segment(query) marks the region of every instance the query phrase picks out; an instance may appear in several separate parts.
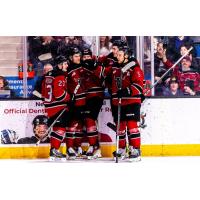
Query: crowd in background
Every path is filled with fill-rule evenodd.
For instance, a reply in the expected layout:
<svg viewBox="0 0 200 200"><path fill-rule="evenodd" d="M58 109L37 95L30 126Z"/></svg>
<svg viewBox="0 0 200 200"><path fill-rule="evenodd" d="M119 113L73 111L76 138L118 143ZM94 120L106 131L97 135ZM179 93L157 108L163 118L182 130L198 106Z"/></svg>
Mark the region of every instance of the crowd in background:
<svg viewBox="0 0 200 200"><path fill-rule="evenodd" d="M33 37L35 36L30 36L29 38L28 36L29 50L29 58L32 63L37 67L41 64L51 63L53 66L56 57L61 55L62 56L68 56L71 48L76 47L81 51L85 48L90 48L95 56L98 52L94 52L95 41L95 37L81 36L59 36L55 37L51 36L41 36ZM105 56L109 54L112 46L113 41L118 40L123 40L127 42L127 44L135 50L136 42L135 37L129 36L124 37L120 36L99 36L99 50L98 54L100 55L104 55Z"/></svg>
<svg viewBox="0 0 200 200"><path fill-rule="evenodd" d="M192 46L193 50L172 70L160 81L154 89L155 91L155 96L195 96L200 94L200 85L199 87L200 79L200 37L196 36L191 37L187 36L156 36L154 39L154 58L150 57L150 49L148 53L149 56L144 56L145 65L141 67L144 67L144 72L150 74L151 65L150 58L154 59L154 81L158 81L161 76ZM35 76L40 79L48 67L54 66L56 57L61 56L68 56L71 47L76 47L81 50L86 47L91 49L94 55L105 56L110 53L113 41L120 39L126 41L129 47L133 49L133 55L136 55L136 36L99 36L99 42L97 50L96 37L84 36L28 36L28 54L29 62L33 64L34 68ZM0 86L0 90L8 90L9 86L6 81L6 88ZM12 95L9 97L17 97L12 90ZM143 43L147 46L151 44L147 44L148 40ZM7 78L6 77L2 77L0 81Z"/></svg>
<svg viewBox="0 0 200 200"><path fill-rule="evenodd" d="M180 63L171 70L158 84L155 88L155 96L192 96L199 95L200 91L200 58L200 37L176 36L172 37L154 37L155 42L154 65L154 75L155 81L158 81L163 74L182 56L192 47L193 47L192 51L191 51L182 59Z"/></svg>
<svg viewBox="0 0 200 200"><path fill-rule="evenodd" d="M133 54L135 54L136 44L136 37L132 36L99 36L99 49L95 48L97 44L96 43L96 37L80 36L59 36L55 37L51 36L32 36L28 37L29 47L29 59L31 63L33 63L35 73L38 78L36 82L36 89L38 84L40 84L40 80L43 74L45 73L47 66L52 65L53 68L56 64L56 59L60 56L65 56L69 61L70 50L76 47L81 51L85 48L90 48L93 54L93 55L106 56L111 53L112 43L117 40L123 40L127 45L133 49ZM105 94L107 97L107 92Z"/></svg>

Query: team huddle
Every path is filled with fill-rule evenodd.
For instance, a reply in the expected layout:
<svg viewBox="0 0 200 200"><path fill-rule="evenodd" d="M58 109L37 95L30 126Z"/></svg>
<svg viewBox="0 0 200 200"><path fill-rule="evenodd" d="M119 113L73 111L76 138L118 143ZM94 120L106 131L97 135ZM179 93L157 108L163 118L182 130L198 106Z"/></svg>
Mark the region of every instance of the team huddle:
<svg viewBox="0 0 200 200"><path fill-rule="evenodd" d="M55 68L46 73L42 80L42 87L41 94L44 101L45 109L48 116L48 123L51 127L50 140L50 159L53 160L58 158L63 159L75 159L83 156L89 159L95 159L101 157L101 150L99 140L97 122L98 115L102 106L104 98L104 91L107 87L111 97L111 105L113 118L118 129L117 133L118 137L118 147L117 151L113 152L113 156L123 159L127 158L132 159L140 159L140 134L138 124L140 117L140 109L143 98L144 75L137 61L132 55L131 51L123 41L118 40L113 43L112 51L108 56L96 58L89 48L85 48L81 51L77 48L72 48L68 57L60 56L56 58L56 64ZM82 148L83 137L85 133L89 144L88 148L85 153ZM60 145L65 140L67 149L66 155L59 151ZM128 136L128 141L126 138L126 132ZM120 102L120 113L119 110L119 100ZM129 148L127 149L127 140Z"/></svg>

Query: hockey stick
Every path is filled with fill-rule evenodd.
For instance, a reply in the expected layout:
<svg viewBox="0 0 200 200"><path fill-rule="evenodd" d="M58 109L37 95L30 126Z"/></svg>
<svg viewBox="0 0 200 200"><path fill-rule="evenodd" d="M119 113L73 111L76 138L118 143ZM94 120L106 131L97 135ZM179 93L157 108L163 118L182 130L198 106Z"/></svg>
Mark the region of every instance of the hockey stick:
<svg viewBox="0 0 200 200"><path fill-rule="evenodd" d="M117 128L116 125L110 122L109 121L106 125L112 130L115 132L117 132Z"/></svg>
<svg viewBox="0 0 200 200"><path fill-rule="evenodd" d="M113 124L109 122L107 124L108 127L112 129L112 130L116 132L117 137L115 138L117 139L116 144L116 163L118 163L118 159L119 137L120 122L121 104L121 98L119 98L118 109L118 114L117 127ZM144 95L146 94L156 86L166 75L167 74L189 53L193 48L192 46L188 51L175 62L160 78L152 85L150 89L145 92ZM124 67L122 68L121 73L120 80L118 80L118 88L121 89L122 85L122 73L123 73L128 70L131 66L135 64L135 62L131 63L129 67L128 64ZM142 120L141 126L140 126L141 128L145 128L146 125L144 123L144 118ZM146 115L143 116L145 117Z"/></svg>
<svg viewBox="0 0 200 200"><path fill-rule="evenodd" d="M121 69L122 73L124 73L134 65L137 64L133 61L131 61L131 62L127 64Z"/></svg>
<svg viewBox="0 0 200 200"><path fill-rule="evenodd" d="M165 73L149 88L144 94L144 95L146 94L154 88L167 74L174 68L175 68L178 63L180 63L183 58L188 55L188 53L194 48L192 47L188 49L185 54L180 57ZM144 114L143 114L140 116L141 120L140 126L139 127L144 129L144 128L148 126L145 124L145 120L144 118L146 117L146 113ZM143 103L147 100L146 99L141 103L145 104Z"/></svg>
<svg viewBox="0 0 200 200"><path fill-rule="evenodd" d="M119 132L120 128L121 112L121 104L122 98L119 98L118 105L118 110L117 123L116 138L116 163L118 163L118 158L119 142ZM118 89L121 90L122 88L122 82L123 74L121 69L120 74L120 79L117 79L117 81Z"/></svg>
<svg viewBox="0 0 200 200"><path fill-rule="evenodd" d="M65 108L58 116L50 126L47 130L45 134L42 139L39 139L36 144L37 147L43 139L44 140L49 136L51 128L52 128L57 121L62 115L65 111Z"/></svg>
<svg viewBox="0 0 200 200"><path fill-rule="evenodd" d="M139 128L144 128L148 125L145 124L145 121L146 113L142 113L140 117L141 118L141 122L139 126ZM108 127L115 132L117 131L117 129L116 125L110 122L109 122L106 124L107 126Z"/></svg>
<svg viewBox="0 0 200 200"><path fill-rule="evenodd" d="M63 109L63 110L53 122L50 126L45 133L45 134L42 139L39 139L36 144L38 146L42 140L46 139L50 134L50 131L51 129L55 124L58 120L63 114L65 111L65 109ZM80 79L79 78L77 86L75 87L74 92L72 96L71 101L73 101L77 92L80 87L81 83Z"/></svg>
<svg viewBox="0 0 200 200"><path fill-rule="evenodd" d="M119 142L119 132L120 128L121 112L121 106L122 98L119 98L118 105L118 109L117 122L116 137L116 163L118 163L118 158ZM117 79L117 82L118 90L121 90L122 88L122 83L123 73L124 73L128 70L134 65L135 65L135 62L133 61L129 63L124 66L120 71L120 78Z"/></svg>
<svg viewBox="0 0 200 200"><path fill-rule="evenodd" d="M146 94L154 88L167 74L175 67L176 67L177 64L180 63L183 58L188 55L188 54L193 48L192 46L191 48L187 50L185 54L180 57L168 70L155 82L144 94L145 95Z"/></svg>

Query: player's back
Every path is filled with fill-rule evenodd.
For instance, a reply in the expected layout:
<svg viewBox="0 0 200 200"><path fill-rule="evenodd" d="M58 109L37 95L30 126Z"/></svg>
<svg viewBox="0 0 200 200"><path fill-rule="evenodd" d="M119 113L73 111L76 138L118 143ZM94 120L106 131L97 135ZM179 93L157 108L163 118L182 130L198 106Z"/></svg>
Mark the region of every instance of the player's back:
<svg viewBox="0 0 200 200"><path fill-rule="evenodd" d="M66 107L66 102L70 100L70 96L67 92L67 80L66 73L65 73L60 70L52 70L45 75L42 84L42 96L44 99L44 103L46 110L50 116L53 115L61 110Z"/></svg>

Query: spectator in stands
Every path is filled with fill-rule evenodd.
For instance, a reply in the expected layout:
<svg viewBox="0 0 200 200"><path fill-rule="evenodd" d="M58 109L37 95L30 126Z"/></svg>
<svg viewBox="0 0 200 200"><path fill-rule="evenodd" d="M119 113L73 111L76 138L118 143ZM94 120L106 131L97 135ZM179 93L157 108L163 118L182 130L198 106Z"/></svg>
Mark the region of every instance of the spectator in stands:
<svg viewBox="0 0 200 200"><path fill-rule="evenodd" d="M110 44L112 44L108 41L110 41L109 36L100 36L99 38L100 44L99 55L106 56L110 53L110 48L111 48Z"/></svg>
<svg viewBox="0 0 200 200"><path fill-rule="evenodd" d="M163 58L166 57L166 48L165 48L163 43L162 42L158 42L157 45L156 53L154 55L154 61L155 81L158 81L162 75L166 72L168 67L167 66L163 61ZM158 96L162 96L163 94L163 90L168 86L171 74L170 73L164 77L157 85L155 88L155 95Z"/></svg>
<svg viewBox="0 0 200 200"><path fill-rule="evenodd" d="M151 49L150 51L151 43L151 37L150 36L146 37L144 39L144 61L146 66L146 62L147 63L151 62Z"/></svg>
<svg viewBox="0 0 200 200"><path fill-rule="evenodd" d="M184 84L184 95L195 96L193 95L198 95L199 93L199 91L196 91L195 93L194 88L194 81L192 80L186 80Z"/></svg>
<svg viewBox="0 0 200 200"><path fill-rule="evenodd" d="M157 52L157 46L159 41L157 37L153 37L153 44L154 50L153 48L154 54Z"/></svg>
<svg viewBox="0 0 200 200"><path fill-rule="evenodd" d="M43 74L43 68L44 64L49 63L54 64L54 60L56 56L57 58L58 52L58 42L51 36L42 36L38 37L29 37L29 57L32 64L33 62L35 73L36 71L36 76L42 76Z"/></svg>
<svg viewBox="0 0 200 200"><path fill-rule="evenodd" d="M43 71L44 75L46 74L53 69L53 66L49 63L48 63L44 65L44 73Z"/></svg>
<svg viewBox="0 0 200 200"><path fill-rule="evenodd" d="M82 36L75 36L74 39L74 43L81 51L82 49L88 47L86 48L90 48L91 47L87 44L86 43L83 39Z"/></svg>
<svg viewBox="0 0 200 200"><path fill-rule="evenodd" d="M31 98L36 99L40 99L42 98L41 91L41 85L43 80L43 76L39 78L36 83L33 91L32 94ZM49 63L48 63L44 65L43 74L44 75L48 73L49 71L53 70L53 66Z"/></svg>
<svg viewBox="0 0 200 200"><path fill-rule="evenodd" d="M197 71L199 71L200 69L199 70L200 63L199 59L196 58L196 52L194 48L188 55L189 56L191 61L192 61L192 68L196 70ZM179 57L183 56L191 47L192 46L184 44L180 46L180 52Z"/></svg>
<svg viewBox="0 0 200 200"><path fill-rule="evenodd" d="M39 37L29 37L29 55L30 57L33 61L38 60L45 64L50 62L51 61L58 55L57 51L58 47L58 42L51 36L43 36Z"/></svg>
<svg viewBox="0 0 200 200"><path fill-rule="evenodd" d="M110 42L113 43L118 40L122 40L122 37L120 36L110 36L109 39L110 37Z"/></svg>
<svg viewBox="0 0 200 200"><path fill-rule="evenodd" d="M128 47L134 50L136 50L136 36L126 36L126 39ZM137 55L135 53L134 51L134 55Z"/></svg>
<svg viewBox="0 0 200 200"><path fill-rule="evenodd" d="M74 39L74 36L70 36L69 38L69 36L65 36L64 39L65 40L60 40L58 44L58 54L61 56L69 57L70 53L70 48L74 47L74 41L73 43Z"/></svg>
<svg viewBox="0 0 200 200"><path fill-rule="evenodd" d="M0 76L0 98L12 98L16 97L15 92L9 88L8 83L8 81L2 76Z"/></svg>
<svg viewBox="0 0 200 200"><path fill-rule="evenodd" d="M57 42L64 41L65 40L65 36L53 36L53 37Z"/></svg>
<svg viewBox="0 0 200 200"><path fill-rule="evenodd" d="M176 76L178 79L180 87L180 90L186 95L195 95L199 94L200 88L200 75L196 70L192 69L192 62L190 56L187 56L183 58L181 62L181 68L180 66L176 66L173 71L173 76ZM165 57L163 60L165 65L169 68L170 67L174 64L171 62Z"/></svg>
<svg viewBox="0 0 200 200"><path fill-rule="evenodd" d="M163 95L166 96L182 96L184 95L182 91L179 89L179 85L177 77L171 77L169 84L169 88L168 86L163 92Z"/></svg>
<svg viewBox="0 0 200 200"><path fill-rule="evenodd" d="M0 76L0 90L5 90L7 87L8 83L4 77L2 76Z"/></svg>
<svg viewBox="0 0 200 200"><path fill-rule="evenodd" d="M180 48L183 44L187 46L193 46L193 42L191 38L188 36L175 36L173 37L168 37L167 50L168 58L172 61L174 62L179 59L179 56Z"/></svg>
<svg viewBox="0 0 200 200"><path fill-rule="evenodd" d="M193 41L193 43L196 53L196 58L200 59L200 36L195 36L191 37Z"/></svg>
<svg viewBox="0 0 200 200"><path fill-rule="evenodd" d="M65 36L65 39L64 40L60 40L59 44L58 45L58 54L66 57L69 58L70 52L71 49L76 47L77 48L81 50L86 47L89 48L91 47L91 44L88 44L84 41L82 36Z"/></svg>

